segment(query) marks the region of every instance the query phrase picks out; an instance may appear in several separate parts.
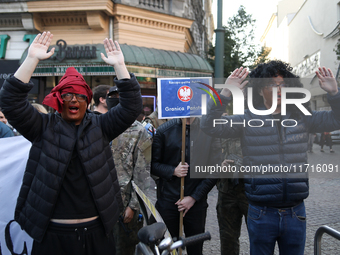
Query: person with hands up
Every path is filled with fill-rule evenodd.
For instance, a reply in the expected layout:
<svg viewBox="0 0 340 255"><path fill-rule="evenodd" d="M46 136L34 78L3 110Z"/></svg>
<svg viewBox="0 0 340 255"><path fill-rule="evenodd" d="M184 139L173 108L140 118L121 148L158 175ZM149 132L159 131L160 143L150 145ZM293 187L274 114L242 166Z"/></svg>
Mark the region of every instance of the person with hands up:
<svg viewBox="0 0 340 255"><path fill-rule="evenodd" d="M73 67L69 67L59 82L45 98L43 103L57 110L55 114L41 114L27 101L27 94L33 86L30 78L39 62L52 56L54 52L54 48L48 51L54 35L49 32L38 34L29 48L27 57L15 74L6 79L0 92L0 100L1 108L12 125L27 139L32 142L30 153L17 202L14 218L22 228L34 239L31 254L48 254L52 255L69 254L115 254L115 244L112 230L117 221L122 209L122 200L114 163L109 143L131 125L142 110L142 102L139 85L134 75L127 72L123 55L118 43L108 39L104 40L106 55L101 55L106 64L112 65L116 72L115 82L120 96L120 106L112 109L105 114L99 115L89 111L87 107L92 98L92 92L81 74Z"/></svg>
<svg viewBox="0 0 340 255"><path fill-rule="evenodd" d="M226 80L226 84L232 84L243 90L246 85L252 88L252 94L247 94L247 99L252 95L251 100L255 109L264 111L272 108L274 102L273 113L261 115L255 114L248 109L242 115L222 116L226 106L231 100L229 89L223 89L220 95L223 105L216 105L211 100L208 104L207 115L202 116L201 128L205 133L213 137L232 138L240 137L241 143L244 169L256 169L252 171L247 171L243 173L245 192L249 203L247 220L251 255L264 254L273 254L276 241L281 254L288 254L303 255L306 237L306 215L304 201L309 195L308 172L306 168L307 164L307 153L309 133L337 130L340 126L340 95L336 81L330 69L323 67L316 72L321 88L328 93L327 97L332 111L311 111L308 102L302 104L312 115L304 114L295 104L287 104L285 116L281 111L281 93L288 88L302 88L303 86L298 76L292 73L292 67L287 63L278 60L275 60L260 64L250 74L249 82L245 80L248 72L241 68L235 70ZM305 94L294 92L288 94L287 99L299 99L304 98ZM215 119L225 119L227 124L213 125ZM280 171L280 169L289 169L291 167L301 171ZM265 171L264 167L275 169L279 171Z"/></svg>

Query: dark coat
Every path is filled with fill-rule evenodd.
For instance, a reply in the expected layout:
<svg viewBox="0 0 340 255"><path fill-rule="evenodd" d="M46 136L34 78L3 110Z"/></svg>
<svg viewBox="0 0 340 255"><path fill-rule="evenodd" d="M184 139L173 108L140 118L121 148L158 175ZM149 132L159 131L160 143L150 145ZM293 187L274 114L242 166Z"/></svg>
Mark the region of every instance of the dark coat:
<svg viewBox="0 0 340 255"><path fill-rule="evenodd" d="M160 194L160 198L170 202L176 202L180 197L180 182L181 178L173 175L175 169L181 161L182 139L182 123L181 119L172 119L158 127L157 131L154 137L152 149L152 157L151 172L152 174L161 178L161 182L160 186L161 190ZM194 146L190 146L191 158L190 156L191 162L188 162L192 172L195 165L199 166L212 164L217 162L221 163L222 159L221 150L221 146L217 140L204 134L200 129L199 124L199 120L197 117L194 122L190 125L190 142L186 141ZM216 183L216 179L197 179L190 178L190 170L189 173L185 178L184 196L190 196L199 202L206 199L209 192Z"/></svg>
<svg viewBox="0 0 340 255"><path fill-rule="evenodd" d="M134 76L129 80L114 80L120 91L120 105L110 110L107 114L99 115L87 111L77 133L75 124L64 121L60 114L41 114L27 102L27 94L33 86L32 82L25 84L11 76L4 83L0 93L0 102L4 113L14 127L26 138L31 141L32 145L15 211L15 219L28 234L37 241L42 240L49 224L60 189L74 149L76 147L100 218L108 235L119 218L122 201L117 176L109 143L132 124L141 111L142 103L139 84Z"/></svg>
<svg viewBox="0 0 340 255"><path fill-rule="evenodd" d="M0 138L3 138L10 137L14 136L13 132L10 127L9 127L5 124L2 122L0 122Z"/></svg>
<svg viewBox="0 0 340 255"><path fill-rule="evenodd" d="M305 169L307 162L307 153L308 133L336 130L340 128L340 92L334 96L328 96L328 100L332 108L332 111L313 111L311 116L303 116L298 120L296 127L294 121L289 121L291 114L289 111L286 116L282 116L285 125L291 127L284 127L280 125L280 131L276 124L272 122L273 116L269 115L261 116L255 115L246 109L244 115L225 116L221 117L226 105L231 99L221 96L223 106L217 105L217 107L211 100L208 105L208 114L202 117L201 127L204 132L215 137L221 137L225 138L240 137L243 156L243 167L248 167L248 169L263 169L263 166L284 167L288 172L271 173L269 178L260 178L258 173L250 172L244 173L246 194L250 203L258 203L276 206L281 206L287 204L293 204L307 198L309 193L308 178L308 173ZM218 124L213 127L213 123L214 119L224 119L228 120L228 124ZM259 126L264 123L262 127L250 127L253 126ZM265 109L264 105L258 110ZM258 121L247 122L254 119ZM231 121L235 124L231 127ZM268 173L264 176L269 177Z"/></svg>

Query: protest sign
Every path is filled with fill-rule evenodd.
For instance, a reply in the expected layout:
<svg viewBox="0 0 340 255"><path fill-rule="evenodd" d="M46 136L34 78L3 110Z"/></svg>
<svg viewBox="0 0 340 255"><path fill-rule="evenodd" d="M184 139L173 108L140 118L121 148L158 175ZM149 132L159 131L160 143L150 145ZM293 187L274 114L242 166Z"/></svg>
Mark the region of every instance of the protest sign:
<svg viewBox="0 0 340 255"><path fill-rule="evenodd" d="M158 119L182 118L195 117L200 117L202 114L202 107L206 102L206 95L210 96L212 94L209 91L212 85L212 78L208 77L197 77L193 78L161 78L157 79L158 107ZM203 102L202 99L202 94L203 96Z"/></svg>

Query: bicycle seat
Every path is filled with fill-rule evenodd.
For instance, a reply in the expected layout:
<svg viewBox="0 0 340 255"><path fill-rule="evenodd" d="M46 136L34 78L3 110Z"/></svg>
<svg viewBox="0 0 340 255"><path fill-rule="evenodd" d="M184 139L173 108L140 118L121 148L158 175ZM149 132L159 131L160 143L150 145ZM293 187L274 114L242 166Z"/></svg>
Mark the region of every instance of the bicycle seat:
<svg viewBox="0 0 340 255"><path fill-rule="evenodd" d="M155 244L164 237L164 235L167 229L165 224L162 222L158 222L144 227L139 230L137 235L141 242L142 242L148 245L153 244Z"/></svg>

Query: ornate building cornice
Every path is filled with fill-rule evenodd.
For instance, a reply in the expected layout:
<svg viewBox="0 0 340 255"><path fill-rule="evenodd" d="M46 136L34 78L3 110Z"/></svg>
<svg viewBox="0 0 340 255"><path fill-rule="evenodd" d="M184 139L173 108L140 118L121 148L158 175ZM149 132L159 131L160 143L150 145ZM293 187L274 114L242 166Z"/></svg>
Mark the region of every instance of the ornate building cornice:
<svg viewBox="0 0 340 255"><path fill-rule="evenodd" d="M60 1L33 1L27 2L28 11L33 13L50 12L61 12L82 11L102 11L109 15L113 16L113 2L110 0L76 0L68 1L62 0Z"/></svg>
<svg viewBox="0 0 340 255"><path fill-rule="evenodd" d="M121 22L128 23L140 26L156 28L164 30L167 30L177 32L184 32L184 31L187 27L179 25L164 22L160 21L156 21L151 19L145 18L138 18L133 16L125 15L116 15L115 18L118 22Z"/></svg>

